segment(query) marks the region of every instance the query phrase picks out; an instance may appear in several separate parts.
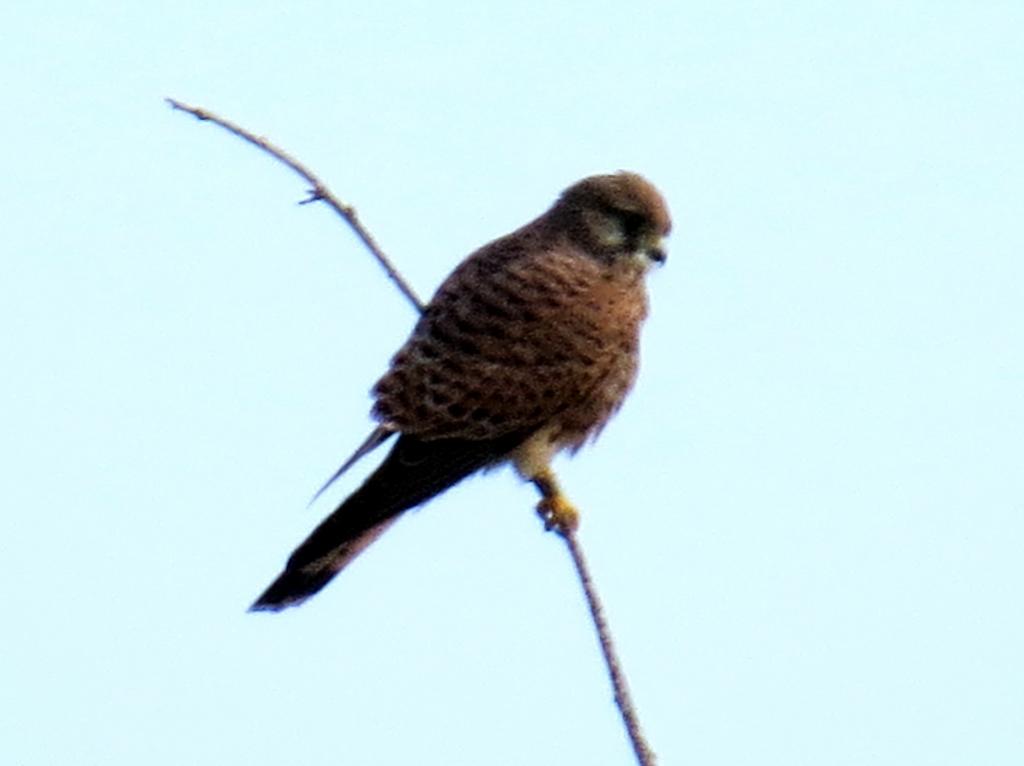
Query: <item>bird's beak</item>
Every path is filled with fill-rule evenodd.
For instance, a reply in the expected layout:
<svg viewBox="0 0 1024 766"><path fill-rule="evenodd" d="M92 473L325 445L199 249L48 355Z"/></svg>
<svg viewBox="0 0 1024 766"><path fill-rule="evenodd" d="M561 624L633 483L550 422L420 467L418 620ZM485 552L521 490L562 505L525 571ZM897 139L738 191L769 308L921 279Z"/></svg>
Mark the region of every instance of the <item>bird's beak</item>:
<svg viewBox="0 0 1024 766"><path fill-rule="evenodd" d="M647 254L651 261L660 264L658 265L664 264L667 259L667 254L665 250L662 246L656 246L648 249Z"/></svg>
<svg viewBox="0 0 1024 766"><path fill-rule="evenodd" d="M667 254L663 238L657 237L652 239L644 250L648 259L652 262L660 265L665 263L667 259Z"/></svg>

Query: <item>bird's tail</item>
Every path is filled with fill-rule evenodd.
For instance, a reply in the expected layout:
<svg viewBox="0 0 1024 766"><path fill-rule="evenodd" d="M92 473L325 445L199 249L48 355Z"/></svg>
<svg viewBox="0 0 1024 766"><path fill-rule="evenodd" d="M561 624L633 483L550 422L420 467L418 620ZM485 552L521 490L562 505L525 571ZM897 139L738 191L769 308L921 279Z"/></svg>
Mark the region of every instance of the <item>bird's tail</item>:
<svg viewBox="0 0 1024 766"><path fill-rule="evenodd" d="M409 435L402 435L378 469L348 498L309 535L290 557L284 571L260 596L251 607L251 611L276 611L299 604L320 590L353 559L393 524L402 512L422 503L460 481L468 475L505 457L522 439L521 435L511 434L492 441L471 441L459 439L424 441Z"/></svg>

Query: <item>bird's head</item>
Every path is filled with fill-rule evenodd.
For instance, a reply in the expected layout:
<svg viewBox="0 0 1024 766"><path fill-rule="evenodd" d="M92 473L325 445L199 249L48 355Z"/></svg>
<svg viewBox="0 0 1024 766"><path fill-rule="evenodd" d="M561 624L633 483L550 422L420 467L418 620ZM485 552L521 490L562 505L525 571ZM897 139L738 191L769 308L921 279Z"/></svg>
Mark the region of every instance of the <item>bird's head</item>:
<svg viewBox="0 0 1024 766"><path fill-rule="evenodd" d="M656 188L642 176L631 172L622 171L612 174L591 176L578 182L564 191L550 212L585 251L605 261L612 262L627 258L646 268L655 263L662 263L667 259L663 240L670 233L671 221L665 201Z"/></svg>

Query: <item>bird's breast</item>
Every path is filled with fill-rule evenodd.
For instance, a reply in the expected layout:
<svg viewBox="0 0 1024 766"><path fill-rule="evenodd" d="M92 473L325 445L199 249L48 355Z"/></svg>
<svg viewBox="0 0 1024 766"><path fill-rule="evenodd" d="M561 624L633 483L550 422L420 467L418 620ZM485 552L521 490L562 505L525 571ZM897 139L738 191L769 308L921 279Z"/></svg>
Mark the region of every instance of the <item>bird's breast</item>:
<svg viewBox="0 0 1024 766"><path fill-rule="evenodd" d="M492 271L486 260L466 262L441 288L409 340L393 359L392 368L376 386L376 416L400 430L427 438L493 438L504 433L545 431L557 448L576 448L600 430L621 404L636 377L640 327L648 309L643 281L635 270L618 273L576 251L564 250L516 260Z"/></svg>

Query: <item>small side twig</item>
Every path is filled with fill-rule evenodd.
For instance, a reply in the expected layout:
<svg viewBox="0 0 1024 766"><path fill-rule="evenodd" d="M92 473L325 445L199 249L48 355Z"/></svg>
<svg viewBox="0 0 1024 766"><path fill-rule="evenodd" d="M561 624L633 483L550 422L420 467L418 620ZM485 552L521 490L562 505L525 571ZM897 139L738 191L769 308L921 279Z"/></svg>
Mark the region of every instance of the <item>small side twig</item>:
<svg viewBox="0 0 1024 766"><path fill-rule="evenodd" d="M394 266L359 219L354 207L343 202L332 193L323 181L303 164L288 153L264 138L256 135L242 127L205 109L189 105L171 98L164 99L173 109L191 114L200 120L214 123L270 155L290 168L310 184L309 196L299 204L306 204L322 201L334 210L350 227L382 267L399 290L418 311L422 312L424 305L413 289Z"/></svg>
<svg viewBox="0 0 1024 766"><path fill-rule="evenodd" d="M322 201L328 204L351 228L384 269L387 275L419 314L424 311L425 305L362 224L352 206L344 203L334 196L323 181L294 157L265 139L207 110L167 98L166 102L174 109L188 113L203 121L210 121L260 149L286 165L311 185L309 196L299 204ZM556 527L556 531L565 541L586 599L613 689L615 702L620 712L638 763L642 766L655 766L655 756L644 737L604 613L602 604L595 588L580 544L573 530Z"/></svg>

